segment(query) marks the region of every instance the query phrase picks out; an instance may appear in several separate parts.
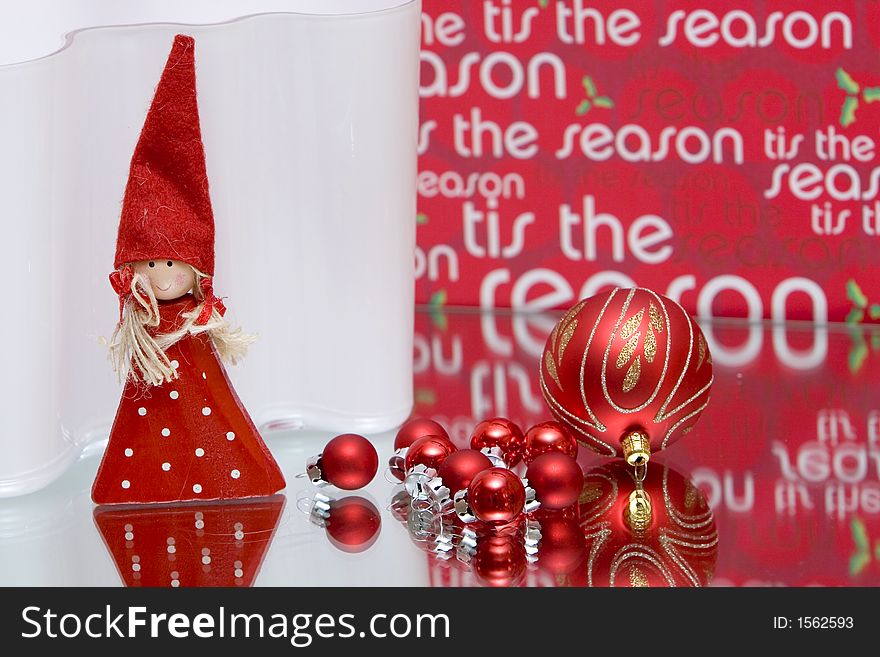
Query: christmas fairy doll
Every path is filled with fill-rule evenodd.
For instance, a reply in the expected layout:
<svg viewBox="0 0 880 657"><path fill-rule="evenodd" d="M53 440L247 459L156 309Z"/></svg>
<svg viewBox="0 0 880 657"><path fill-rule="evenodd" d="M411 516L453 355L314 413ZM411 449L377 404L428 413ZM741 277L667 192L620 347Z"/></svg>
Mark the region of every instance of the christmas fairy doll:
<svg viewBox="0 0 880 657"><path fill-rule="evenodd" d="M105 453L92 488L92 498L98 504L161 503L245 498L270 495L285 487L284 478L227 377L222 361L235 363L246 351L253 338L226 324L224 303L213 292L214 254L214 225L197 105L193 38L177 35L133 155L120 218L112 284L120 300L120 320L109 345L111 358L125 385Z"/></svg>

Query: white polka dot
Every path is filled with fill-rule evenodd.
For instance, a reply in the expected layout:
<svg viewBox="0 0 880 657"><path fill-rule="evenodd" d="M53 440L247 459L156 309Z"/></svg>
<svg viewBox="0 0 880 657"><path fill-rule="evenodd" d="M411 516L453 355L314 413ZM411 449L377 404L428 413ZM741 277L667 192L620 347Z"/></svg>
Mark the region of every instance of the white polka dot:
<svg viewBox="0 0 880 657"><path fill-rule="evenodd" d="M195 455L198 457L200 457L204 456L205 452L203 448L197 448L195 451Z"/></svg>
<svg viewBox="0 0 880 657"><path fill-rule="evenodd" d="M177 579L171 581L171 587L177 588L178 586L179 588L179 580L175 580Z"/></svg>
<svg viewBox="0 0 880 657"><path fill-rule="evenodd" d="M242 568L243 565L241 561L240 560L236 560L234 563L234 568L238 569Z"/></svg>
<svg viewBox="0 0 880 657"><path fill-rule="evenodd" d="M175 544L175 540L173 537L169 537L166 541L167 544L169 545L173 545Z"/></svg>
<svg viewBox="0 0 880 657"><path fill-rule="evenodd" d="M131 457L133 454L133 450L130 448L126 448L124 451L125 456L127 457Z"/></svg>
<svg viewBox="0 0 880 657"><path fill-rule="evenodd" d="M243 573L242 569L238 568L234 570L234 575L236 578L240 578L243 577Z"/></svg>
<svg viewBox="0 0 880 657"><path fill-rule="evenodd" d="M138 563L133 563L132 566L132 570L135 572L139 572L141 568L140 564Z"/></svg>
<svg viewBox="0 0 880 657"><path fill-rule="evenodd" d="M203 529L204 527L204 521L202 520L197 520L195 523L195 528L198 529Z"/></svg>
<svg viewBox="0 0 880 657"><path fill-rule="evenodd" d="M234 529L238 531L243 529L243 524L239 522L236 522L234 525Z"/></svg>
<svg viewBox="0 0 880 657"><path fill-rule="evenodd" d="M244 537L244 533L240 530L238 531L236 531L234 537L238 540L242 540Z"/></svg>
<svg viewBox="0 0 880 657"><path fill-rule="evenodd" d="M179 362L176 360L172 360L170 364L173 369L177 369L179 366Z"/></svg>
<svg viewBox="0 0 880 657"><path fill-rule="evenodd" d="M180 393L176 390L172 390L169 394L170 398L174 400L178 399Z"/></svg>
<svg viewBox="0 0 880 657"><path fill-rule="evenodd" d="M202 378L205 379L207 378L205 372L202 373Z"/></svg>
<svg viewBox="0 0 880 657"><path fill-rule="evenodd" d="M198 483L193 485L192 489L194 493L198 494L202 492L202 486Z"/></svg>
<svg viewBox="0 0 880 657"><path fill-rule="evenodd" d="M141 416L145 416L147 413L147 411L145 407L139 407L138 410L138 414Z"/></svg>
<svg viewBox="0 0 880 657"><path fill-rule="evenodd" d="M176 546L172 545L169 545L167 548L167 552L170 554L172 554L176 553Z"/></svg>
<svg viewBox="0 0 880 657"><path fill-rule="evenodd" d="M210 564L211 562L211 557L206 555L202 557L202 563L206 565Z"/></svg>
<svg viewBox="0 0 880 657"><path fill-rule="evenodd" d="M161 435L164 437L168 437L170 434L171 433L169 428L166 427L161 430Z"/></svg>
<svg viewBox="0 0 880 657"><path fill-rule="evenodd" d="M204 518L204 516L203 512L196 512L194 516L196 519L200 520Z"/></svg>
<svg viewBox="0 0 880 657"><path fill-rule="evenodd" d="M203 555L210 555L211 551L209 548L205 547L206 548L202 548L201 553Z"/></svg>
<svg viewBox="0 0 880 657"><path fill-rule="evenodd" d="M211 408L206 406L202 408L202 414L205 416L207 416L211 414Z"/></svg>
<svg viewBox="0 0 880 657"><path fill-rule="evenodd" d="M127 532L126 532L124 537L126 541L131 541L135 538L133 532L129 531Z"/></svg>
<svg viewBox="0 0 880 657"><path fill-rule="evenodd" d="M133 555L131 559L133 563L138 563L140 562L140 558L139 555Z"/></svg>
<svg viewBox="0 0 880 657"><path fill-rule="evenodd" d="M129 480L123 480L121 483L122 488L124 489L128 489L130 486L131 485Z"/></svg>
<svg viewBox="0 0 880 657"><path fill-rule="evenodd" d="M161 468L162 466L162 470L166 472L171 470L171 464L168 462L163 462Z"/></svg>
<svg viewBox="0 0 880 657"><path fill-rule="evenodd" d="M238 479L240 476L240 472L238 469L234 469L230 472L230 476L234 479Z"/></svg>
<svg viewBox="0 0 880 657"><path fill-rule="evenodd" d="M231 441L235 439L235 433L231 431L230 431L226 433L226 436L227 440Z"/></svg>
<svg viewBox="0 0 880 657"><path fill-rule="evenodd" d="M133 525L129 523L128 523L124 525L124 531L129 532L133 531Z"/></svg>

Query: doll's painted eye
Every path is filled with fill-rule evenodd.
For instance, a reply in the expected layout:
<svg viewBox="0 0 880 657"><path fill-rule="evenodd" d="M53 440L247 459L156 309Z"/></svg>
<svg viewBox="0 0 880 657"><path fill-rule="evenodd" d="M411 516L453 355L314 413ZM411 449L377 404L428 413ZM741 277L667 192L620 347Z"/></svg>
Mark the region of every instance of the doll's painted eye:
<svg viewBox="0 0 880 657"><path fill-rule="evenodd" d="M156 267L155 266L155 262L151 261L149 263L149 267L152 268Z"/></svg>
<svg viewBox="0 0 880 657"><path fill-rule="evenodd" d="M169 268L173 266L173 263L170 259L168 262L167 260L167 265Z"/></svg>

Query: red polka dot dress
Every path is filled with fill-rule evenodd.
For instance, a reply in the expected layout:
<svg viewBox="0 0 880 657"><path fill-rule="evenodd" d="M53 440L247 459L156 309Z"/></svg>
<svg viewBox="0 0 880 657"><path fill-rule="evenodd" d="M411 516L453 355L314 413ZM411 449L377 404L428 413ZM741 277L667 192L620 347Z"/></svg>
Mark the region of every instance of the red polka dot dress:
<svg viewBox="0 0 880 657"><path fill-rule="evenodd" d="M178 376L171 382L152 386L130 377L126 384L111 432L108 445L92 488L92 499L99 504L160 503L248 498L270 495L286 487L283 475L235 392L207 334L187 335L165 351ZM198 303L191 294L180 299L160 304L160 324L156 333L171 333L184 322L183 313L193 310Z"/></svg>

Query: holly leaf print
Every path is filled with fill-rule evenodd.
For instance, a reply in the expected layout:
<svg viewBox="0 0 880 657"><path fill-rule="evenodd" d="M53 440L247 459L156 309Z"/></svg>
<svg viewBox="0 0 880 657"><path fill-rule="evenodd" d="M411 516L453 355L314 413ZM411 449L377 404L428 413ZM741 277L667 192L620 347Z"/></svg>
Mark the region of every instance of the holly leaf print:
<svg viewBox="0 0 880 657"><path fill-rule="evenodd" d="M610 109L614 107L614 103L609 97L605 96L601 96L594 99L593 102L595 106Z"/></svg>
<svg viewBox="0 0 880 657"><path fill-rule="evenodd" d="M575 111L576 115L581 116L585 115L589 111L591 104L589 100L583 99L577 107Z"/></svg>
<svg viewBox="0 0 880 657"><path fill-rule="evenodd" d="M869 87L864 89L863 93L863 97L867 103L874 102L880 100L880 87Z"/></svg>
<svg viewBox="0 0 880 657"><path fill-rule="evenodd" d="M582 80L582 85L584 88L588 97L593 98L596 94L596 89L594 84L590 76L584 76Z"/></svg>
<svg viewBox="0 0 880 657"><path fill-rule="evenodd" d="M858 99L854 96L847 96L841 108L841 115L839 121L842 127L847 127L856 121L855 114L858 107Z"/></svg>
<svg viewBox="0 0 880 657"><path fill-rule="evenodd" d="M868 313L870 318L874 320L880 319L880 304L875 303L870 306Z"/></svg>
<svg viewBox="0 0 880 657"><path fill-rule="evenodd" d="M846 284L847 288L847 297L853 304L859 308L866 308L868 304L868 300L858 284L854 279L849 279Z"/></svg>
<svg viewBox="0 0 880 657"><path fill-rule="evenodd" d="M424 213L418 213L416 216L416 224L419 225L423 225L428 223L428 216Z"/></svg>
<svg viewBox="0 0 880 657"><path fill-rule="evenodd" d="M859 84L842 68L838 68L835 74L837 82L839 88L850 94L858 94L860 90Z"/></svg>

